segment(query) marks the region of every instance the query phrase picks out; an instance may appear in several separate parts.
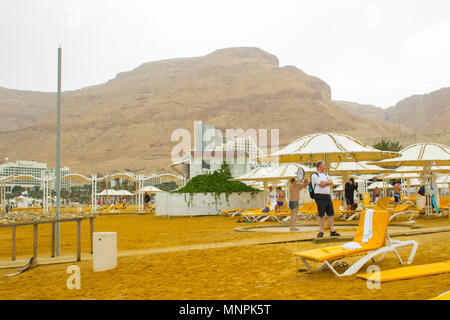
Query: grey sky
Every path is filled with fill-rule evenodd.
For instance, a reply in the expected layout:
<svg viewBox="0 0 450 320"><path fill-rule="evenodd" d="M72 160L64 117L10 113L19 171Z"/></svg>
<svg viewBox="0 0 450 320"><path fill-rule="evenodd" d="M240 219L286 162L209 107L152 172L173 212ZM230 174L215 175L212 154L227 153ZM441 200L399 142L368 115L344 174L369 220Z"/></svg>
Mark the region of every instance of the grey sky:
<svg viewBox="0 0 450 320"><path fill-rule="evenodd" d="M145 62L178 57L201 56L220 48L240 46L256 46L277 56L281 66L293 65L309 74L319 77L330 85L333 99L351 101L387 107L410 95L427 93L450 85L450 0L397 0L385 1L381 0L251 1L236 0L218 1L137 1L97 0L93 1L57 0L1 0L0 8L0 86L17 89L47 91L56 91L56 60L58 43L63 46L63 90L71 90L105 82L120 72L130 70Z"/></svg>

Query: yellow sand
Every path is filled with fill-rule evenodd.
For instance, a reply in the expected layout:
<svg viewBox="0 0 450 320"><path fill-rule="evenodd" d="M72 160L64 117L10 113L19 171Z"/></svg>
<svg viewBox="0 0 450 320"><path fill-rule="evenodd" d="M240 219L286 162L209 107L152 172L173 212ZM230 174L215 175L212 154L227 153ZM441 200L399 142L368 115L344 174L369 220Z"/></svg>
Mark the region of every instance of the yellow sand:
<svg viewBox="0 0 450 320"><path fill-rule="evenodd" d="M81 290L70 290L66 288L66 267L71 264L42 265L12 278L3 277L16 269L0 269L0 299L428 299L448 290L450 286L450 276L445 274L381 284L381 290L368 289L365 282L355 277L337 279L330 271L313 274L296 272L296 261L293 252L320 247L327 247L330 243L317 245L311 242L300 242L266 245L244 245L233 247L196 250L174 251L136 256L123 256L118 259L118 267L113 270L96 273L92 272L92 260L78 263L81 269ZM286 238L287 234L255 233L234 232L234 227L248 225L236 223L237 219L226 217L208 217L167 219L151 216L129 216L100 217L96 221L96 231L118 231L118 252L144 249L247 240L252 239L274 239ZM420 243L414 264L423 264L448 260L450 251L447 245L450 239L450 233L437 233L412 237ZM63 227L62 254L74 253L75 224ZM31 235L27 235L18 227L18 254L27 257L31 252ZM0 252L3 260L8 259L10 252L10 232L0 228ZM49 251L50 228L40 227L39 239L42 245L39 255ZM388 254L384 260L378 264L382 269L398 268L398 261L393 254ZM88 222L83 228L83 252L89 251ZM429 222L421 219L419 224L448 225L448 219L437 219ZM400 249L400 253L405 256L409 250ZM292 234L293 239L299 235Z"/></svg>

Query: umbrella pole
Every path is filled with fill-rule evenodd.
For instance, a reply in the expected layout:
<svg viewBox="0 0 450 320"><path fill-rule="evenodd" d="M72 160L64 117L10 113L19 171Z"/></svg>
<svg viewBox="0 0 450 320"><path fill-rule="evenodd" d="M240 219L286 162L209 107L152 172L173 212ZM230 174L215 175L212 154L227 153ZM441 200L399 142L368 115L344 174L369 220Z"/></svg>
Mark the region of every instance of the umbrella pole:
<svg viewBox="0 0 450 320"><path fill-rule="evenodd" d="M408 199L410 196L410 178L407 178L406 181L406 192Z"/></svg>
<svg viewBox="0 0 450 320"><path fill-rule="evenodd" d="M428 163L425 163L423 169L423 174L425 178L426 201L425 208L425 215L427 216L431 216L432 214L432 205L431 186L430 166Z"/></svg>
<svg viewBox="0 0 450 320"><path fill-rule="evenodd" d="M263 188L264 196L263 201L264 199L264 204L262 205L266 205L268 200L267 197L267 183L265 180L263 183Z"/></svg>

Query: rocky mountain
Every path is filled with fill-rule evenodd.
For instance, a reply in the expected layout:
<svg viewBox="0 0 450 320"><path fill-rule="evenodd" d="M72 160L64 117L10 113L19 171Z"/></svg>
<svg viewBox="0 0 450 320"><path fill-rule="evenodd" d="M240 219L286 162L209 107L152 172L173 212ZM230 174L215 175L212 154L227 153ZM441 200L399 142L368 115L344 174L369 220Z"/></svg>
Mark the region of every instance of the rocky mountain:
<svg viewBox="0 0 450 320"><path fill-rule="evenodd" d="M353 114L369 119L388 122L397 125L401 134L387 138L399 140L404 144L419 142L433 141L446 144L450 144L450 130L448 125L450 122L450 88L443 88L428 94L411 96L400 101L394 106L386 109L370 105L363 105L351 102L343 101L333 101L338 105L345 110ZM413 131L412 135L407 132L408 128Z"/></svg>
<svg viewBox="0 0 450 320"><path fill-rule="evenodd" d="M385 120L389 122L403 124L413 129L418 133L422 134L431 133L448 133L450 120L450 86L449 88L445 88L423 95L415 95L400 101L394 106L385 110Z"/></svg>
<svg viewBox="0 0 450 320"><path fill-rule="evenodd" d="M399 127L376 119L366 119L345 110L331 100L331 91L328 85L320 79L306 74L294 66L280 67L277 57L257 48L231 48L218 50L202 57L174 59L145 63L133 70L121 73L106 83L73 91L62 92L62 119L61 162L76 172L89 174L94 166L96 172L129 170L136 172L169 171L171 150L179 141L171 141L171 134L176 128L187 129L192 133L194 121L198 120L220 128L241 129L280 129L280 144L286 144L303 135L315 132L343 132L362 139L401 134ZM0 133L0 158L7 156L11 159L34 159L54 165L56 139L55 108L52 111L25 128ZM26 104L20 93L15 96L17 105ZM54 95L48 100L53 103Z"/></svg>
<svg viewBox="0 0 450 320"><path fill-rule="evenodd" d="M359 104L357 103L345 101L340 101L334 100L333 102L348 112L352 114L359 115L362 117L378 121L385 121L385 114L383 108L370 105Z"/></svg>

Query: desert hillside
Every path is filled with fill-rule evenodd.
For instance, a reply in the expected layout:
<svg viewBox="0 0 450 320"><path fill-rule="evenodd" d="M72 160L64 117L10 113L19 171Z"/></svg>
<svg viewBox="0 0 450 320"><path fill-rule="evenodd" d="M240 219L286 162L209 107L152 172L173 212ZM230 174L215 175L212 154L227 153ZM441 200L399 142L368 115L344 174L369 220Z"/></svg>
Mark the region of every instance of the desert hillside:
<svg viewBox="0 0 450 320"><path fill-rule="evenodd" d="M372 105L368 105L360 104L352 102L344 101L333 100L333 102L348 112L352 114L359 115L362 117L378 121L385 121L385 114L383 108L374 106Z"/></svg>
<svg viewBox="0 0 450 320"><path fill-rule="evenodd" d="M171 133L178 128L185 128L192 132L195 119L222 128L239 129L280 128L280 144L285 144L305 134L316 132L343 132L362 139L372 139L377 136L390 136L402 133L398 126L371 119L366 119L346 111L331 101L331 91L328 85L320 79L306 74L294 66L279 67L278 59L273 55L257 48L232 48L217 50L203 57L172 59L145 63L133 70L121 73L106 83L74 91L62 92L62 164L70 167L73 172L90 173L94 164L96 172L129 170L137 172L169 171L171 150L177 142L171 142ZM55 108L27 128L0 133L0 158L7 156L11 159L32 159L46 162L53 167L55 160ZM23 100L19 93L16 97L18 105Z"/></svg>
<svg viewBox="0 0 450 320"><path fill-rule="evenodd" d="M0 131L8 131L27 127L46 115L53 109L56 107L56 95L52 93L39 92L15 90L7 89L0 86L0 108L1 112L0 121Z"/></svg>
<svg viewBox="0 0 450 320"><path fill-rule="evenodd" d="M386 121L394 123L399 123L407 126L422 134L429 133L448 133L449 131L448 125L450 122L450 88L443 88L425 95L415 95L400 101L396 105L385 110L386 117Z"/></svg>

